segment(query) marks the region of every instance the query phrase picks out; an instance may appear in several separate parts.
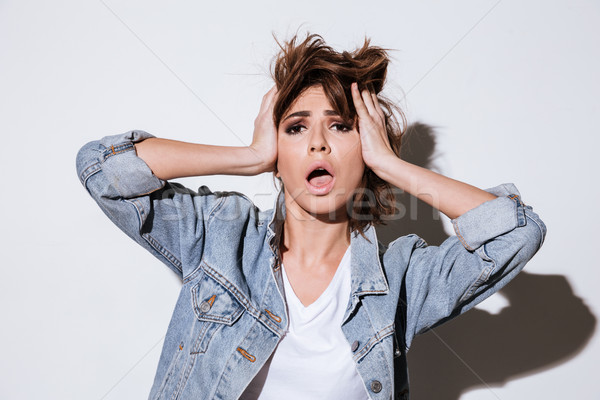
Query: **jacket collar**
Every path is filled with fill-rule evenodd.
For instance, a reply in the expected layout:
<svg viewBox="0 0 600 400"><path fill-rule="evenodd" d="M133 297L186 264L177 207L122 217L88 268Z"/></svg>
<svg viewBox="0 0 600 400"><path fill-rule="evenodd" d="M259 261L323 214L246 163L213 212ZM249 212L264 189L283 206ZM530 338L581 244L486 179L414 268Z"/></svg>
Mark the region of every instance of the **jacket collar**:
<svg viewBox="0 0 600 400"><path fill-rule="evenodd" d="M356 230L351 235L351 297L373 294L388 294L389 288L381 264L379 250L379 244L374 226L372 224L368 224L364 231L365 238ZM285 198L283 189L281 189L277 196L273 210L273 214L269 221L267 229L267 240L272 251L277 261L273 266L279 269L280 261L279 246L283 231L283 227L286 213L285 208Z"/></svg>

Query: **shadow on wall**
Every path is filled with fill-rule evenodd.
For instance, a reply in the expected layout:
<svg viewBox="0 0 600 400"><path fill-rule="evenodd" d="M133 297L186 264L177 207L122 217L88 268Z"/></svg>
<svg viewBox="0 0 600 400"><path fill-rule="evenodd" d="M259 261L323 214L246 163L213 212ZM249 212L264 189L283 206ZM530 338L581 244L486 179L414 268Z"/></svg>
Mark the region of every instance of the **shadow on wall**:
<svg viewBox="0 0 600 400"><path fill-rule="evenodd" d="M507 298L509 305L494 315L476 308L441 326L416 338L408 354L411 391L411 399L459 400L461 394L476 388L500 386L510 380L533 374L548 369L565 362L576 356L585 346L595 330L596 319L582 300L574 294L566 278L559 275L538 275L522 272L500 292ZM379 240L386 244L400 235L416 233L432 245L438 245L448 237L436 210L408 195L402 193L397 200L407 208L405 216L377 229ZM417 123L410 126L402 145L402 158L415 164L435 170L433 160L435 148L435 134L429 126Z"/></svg>

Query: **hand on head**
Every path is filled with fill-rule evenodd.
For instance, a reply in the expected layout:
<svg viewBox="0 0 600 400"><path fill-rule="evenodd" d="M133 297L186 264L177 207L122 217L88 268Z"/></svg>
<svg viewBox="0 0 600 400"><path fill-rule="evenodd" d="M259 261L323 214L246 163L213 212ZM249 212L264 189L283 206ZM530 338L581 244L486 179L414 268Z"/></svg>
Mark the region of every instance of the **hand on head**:
<svg viewBox="0 0 600 400"><path fill-rule="evenodd" d="M262 160L264 167L262 172L271 172L275 169L277 158L277 130L273 118L273 109L277 95L277 89L274 85L263 97L259 113L254 123L253 143L248 147Z"/></svg>
<svg viewBox="0 0 600 400"><path fill-rule="evenodd" d="M390 156L397 157L390 144L385 123L385 115L381 106L375 93L366 89L359 91L357 83L351 85L352 98L358 115L358 129L360 136L363 160L368 167L375 172L378 170L382 163Z"/></svg>

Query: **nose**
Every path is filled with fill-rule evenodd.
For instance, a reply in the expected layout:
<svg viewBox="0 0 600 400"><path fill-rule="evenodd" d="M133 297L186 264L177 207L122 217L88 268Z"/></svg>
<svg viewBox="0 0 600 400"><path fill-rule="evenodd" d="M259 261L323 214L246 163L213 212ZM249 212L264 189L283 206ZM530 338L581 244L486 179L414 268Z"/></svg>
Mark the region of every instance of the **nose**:
<svg viewBox="0 0 600 400"><path fill-rule="evenodd" d="M330 153L330 148L325 137L323 133L323 128L319 126L314 128L313 133L310 138L308 149L309 149L309 153L320 152Z"/></svg>

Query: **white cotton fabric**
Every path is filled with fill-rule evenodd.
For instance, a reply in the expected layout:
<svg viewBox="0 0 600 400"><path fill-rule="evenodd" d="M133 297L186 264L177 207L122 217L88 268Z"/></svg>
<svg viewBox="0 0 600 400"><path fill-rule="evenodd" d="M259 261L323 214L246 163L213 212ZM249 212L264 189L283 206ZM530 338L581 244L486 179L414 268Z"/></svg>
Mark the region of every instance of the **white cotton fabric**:
<svg viewBox="0 0 600 400"><path fill-rule="evenodd" d="M284 265L282 267L285 293L289 318L289 328L272 356L251 383L242 396L242 400L276 400L284 399L288 400L325 399L364 400L369 398L361 378L357 372L350 347L341 329L341 324L349 299L351 288L350 245L344 255L329 285L316 301L305 307L295 294L289 282Z"/></svg>

